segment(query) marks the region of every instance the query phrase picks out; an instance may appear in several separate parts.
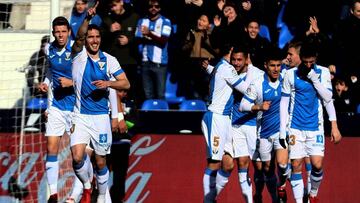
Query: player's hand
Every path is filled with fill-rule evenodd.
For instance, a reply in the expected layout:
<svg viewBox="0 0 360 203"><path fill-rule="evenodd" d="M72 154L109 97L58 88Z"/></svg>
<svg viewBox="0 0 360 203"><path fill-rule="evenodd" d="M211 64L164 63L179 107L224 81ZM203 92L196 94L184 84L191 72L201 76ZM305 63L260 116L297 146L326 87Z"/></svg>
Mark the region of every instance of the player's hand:
<svg viewBox="0 0 360 203"><path fill-rule="evenodd" d="M217 15L216 15L213 20L213 22L216 27L220 26L221 22L221 17Z"/></svg>
<svg viewBox="0 0 360 203"><path fill-rule="evenodd" d="M340 142L342 138L342 136L338 128L336 127L332 127L331 132L331 142L333 142L335 144L341 143Z"/></svg>
<svg viewBox="0 0 360 203"><path fill-rule="evenodd" d="M61 87L62 87L64 88L73 86L73 82L72 80L65 77L59 77L58 79L61 85Z"/></svg>
<svg viewBox="0 0 360 203"><path fill-rule="evenodd" d="M288 145L288 140L285 138L286 139L280 138L279 141L280 144L283 149L287 149Z"/></svg>
<svg viewBox="0 0 360 203"><path fill-rule="evenodd" d="M48 85L44 83L40 83L38 86L38 90L41 92L46 93L48 90Z"/></svg>
<svg viewBox="0 0 360 203"><path fill-rule="evenodd" d="M307 75L308 80L309 79L314 83L319 82L319 76L312 68Z"/></svg>
<svg viewBox="0 0 360 203"><path fill-rule="evenodd" d="M119 127L118 122L118 118L115 118L111 119L111 126L112 132L118 132L119 131L118 128Z"/></svg>
<svg viewBox="0 0 360 203"><path fill-rule="evenodd" d="M129 41L127 36L123 35L120 35L118 39L119 40L119 44L123 46L128 44Z"/></svg>
<svg viewBox="0 0 360 203"><path fill-rule="evenodd" d="M109 87L110 85L110 81L98 80L94 81L91 83L94 85L99 89L105 89Z"/></svg>
<svg viewBox="0 0 360 203"><path fill-rule="evenodd" d="M271 104L271 101L264 101L260 106L260 110L262 111L266 111L270 108Z"/></svg>
<svg viewBox="0 0 360 203"><path fill-rule="evenodd" d="M121 120L117 123L119 123L119 127L120 133L127 133L128 131L128 130L125 119Z"/></svg>
<svg viewBox="0 0 360 203"><path fill-rule="evenodd" d="M121 30L121 25L119 23L115 22L112 24L111 23L110 30L112 32L113 32Z"/></svg>
<svg viewBox="0 0 360 203"><path fill-rule="evenodd" d="M143 36L145 36L149 35L150 31L148 27L143 25L142 27L141 25L141 32Z"/></svg>
<svg viewBox="0 0 360 203"><path fill-rule="evenodd" d="M87 19L90 19L96 15L96 9L99 3L99 1L96 1L96 3L93 7L89 8L88 7L87 13L87 17L86 15Z"/></svg>
<svg viewBox="0 0 360 203"><path fill-rule="evenodd" d="M207 59L206 59L202 61L201 65L202 69L203 67L205 71L208 67L209 65L209 60Z"/></svg>
<svg viewBox="0 0 360 203"><path fill-rule="evenodd" d="M305 64L301 63L298 67L297 74L300 78L304 79L307 78L308 73L310 72L311 68L308 68Z"/></svg>

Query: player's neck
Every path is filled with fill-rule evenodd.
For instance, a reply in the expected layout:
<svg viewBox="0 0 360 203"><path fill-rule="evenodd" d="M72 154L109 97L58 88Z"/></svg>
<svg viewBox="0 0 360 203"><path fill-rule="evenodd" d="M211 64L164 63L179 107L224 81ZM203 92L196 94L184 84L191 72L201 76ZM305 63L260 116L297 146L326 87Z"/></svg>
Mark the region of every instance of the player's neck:
<svg viewBox="0 0 360 203"><path fill-rule="evenodd" d="M91 59L96 60L97 60L101 57L99 57L99 52L93 53L92 53L88 51L88 55Z"/></svg>

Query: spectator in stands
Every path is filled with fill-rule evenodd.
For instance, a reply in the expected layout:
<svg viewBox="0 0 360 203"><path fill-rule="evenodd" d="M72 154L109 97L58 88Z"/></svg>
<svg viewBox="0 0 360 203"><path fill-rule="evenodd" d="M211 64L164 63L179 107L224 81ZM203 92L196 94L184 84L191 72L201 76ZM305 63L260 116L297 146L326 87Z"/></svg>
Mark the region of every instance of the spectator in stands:
<svg viewBox="0 0 360 203"><path fill-rule="evenodd" d="M195 29L191 29L189 30L185 41L183 47L182 46L183 51L187 53L185 68L186 75L186 85L186 95L185 95L187 99L198 99L207 100L208 92L209 74L206 73L201 66L202 60L206 59L210 60L214 58L215 52L211 45L209 37L211 35L209 18L206 14L202 14L197 21L197 25Z"/></svg>
<svg viewBox="0 0 360 203"><path fill-rule="evenodd" d="M38 84L43 81L48 67L48 62L47 58L45 54L45 48L47 44L48 44L50 40L50 35L46 35L42 37L41 42L40 49L31 55L27 68L26 74L27 84L31 96L35 96L37 89Z"/></svg>
<svg viewBox="0 0 360 203"><path fill-rule="evenodd" d="M87 14L88 2L88 0L75 0L75 1L70 18L69 20L71 28L71 33L70 40L74 40L80 26L84 20ZM93 17L90 23L99 26L101 25L102 21L99 15L97 15Z"/></svg>
<svg viewBox="0 0 360 203"><path fill-rule="evenodd" d="M259 35L260 25L259 21L256 19L250 19L247 24L246 28L245 29L247 33L247 35L244 39L244 43L247 47L249 50L250 55L250 59L253 65L258 68L264 70L265 56L270 46L270 41L269 43L268 39L264 38Z"/></svg>
<svg viewBox="0 0 360 203"><path fill-rule="evenodd" d="M148 0L148 17L142 18L138 21L137 28L135 36L139 42L140 53L142 54L142 79L145 95L145 99L164 99L166 78L168 59L168 53L167 49L168 45L168 40L170 36L171 32L171 21L160 14L161 8L159 0Z"/></svg>
<svg viewBox="0 0 360 203"><path fill-rule="evenodd" d="M219 16L215 16L214 21L215 26L213 30L212 37L212 43L215 48L219 48L225 44L230 44L234 46L240 44L241 40L245 38L246 35L245 30L245 22L242 16L239 15L237 5L231 2L226 2L223 8L223 17Z"/></svg>
<svg viewBox="0 0 360 203"><path fill-rule="evenodd" d="M352 14L347 18L339 22L335 30L333 38L336 48L335 48L338 60L337 64L339 71L343 73L346 77L350 77L353 83L359 80L360 74L360 61L359 52L353 50L358 50L360 46L360 0L353 0L350 12Z"/></svg>
<svg viewBox="0 0 360 203"><path fill-rule="evenodd" d="M141 84L138 83L139 79L137 68L138 53L136 49L135 39L134 37L137 23L139 16L135 13L133 9L129 4L125 4L123 0L111 0L108 5L109 11L110 11L107 15L103 16L103 22L102 26L103 30L103 34L102 49L106 51L115 57L119 61L127 76L130 81L132 81L132 88L129 92L129 99L134 100L141 97L140 93L142 89L138 89Z"/></svg>
<svg viewBox="0 0 360 203"><path fill-rule="evenodd" d="M355 86L351 86L351 82L350 79L344 79L341 77L337 77L336 79L335 77L335 82L334 91L335 89L334 98L334 104L337 111L338 112L356 112L358 103L359 105L359 101L354 90Z"/></svg>

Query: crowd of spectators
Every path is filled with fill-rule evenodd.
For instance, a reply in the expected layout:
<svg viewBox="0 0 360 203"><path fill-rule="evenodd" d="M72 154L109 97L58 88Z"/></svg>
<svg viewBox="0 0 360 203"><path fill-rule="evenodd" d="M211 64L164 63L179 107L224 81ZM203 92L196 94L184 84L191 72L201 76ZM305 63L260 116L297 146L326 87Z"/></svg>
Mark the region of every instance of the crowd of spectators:
<svg viewBox="0 0 360 203"><path fill-rule="evenodd" d="M360 41L360 0L336 1L329 1L321 0L317 1L275 0L128 0L106 0L100 2L97 15L93 22L102 28L103 41L100 48L116 57L129 78L133 88L129 91L129 98L139 107L145 99L165 99L166 74L171 74L171 81L178 84L178 96L183 96L187 99L195 99L208 100L209 75L202 70L201 65L202 60L210 60L211 64L215 65L219 59L221 46L228 44L239 45L245 45L249 49L251 62L262 70L267 49L273 45L278 46L279 38L280 24L286 24L294 41L310 40L317 45L319 53L317 64L329 67L333 77L334 97L337 111L355 112L360 99L351 93L359 89L360 57L359 53ZM69 20L72 27L72 34L74 37L80 23L85 16L87 7L94 2L84 0L75 0L73 11ZM259 34L260 26L265 26L269 29L270 39L265 38ZM282 49L286 56L287 46Z"/></svg>

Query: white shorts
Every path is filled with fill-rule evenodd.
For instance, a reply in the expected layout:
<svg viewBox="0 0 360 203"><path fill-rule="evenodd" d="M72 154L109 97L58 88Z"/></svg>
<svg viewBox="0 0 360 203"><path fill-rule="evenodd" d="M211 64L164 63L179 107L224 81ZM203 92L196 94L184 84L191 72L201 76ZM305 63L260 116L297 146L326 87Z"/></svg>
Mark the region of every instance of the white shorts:
<svg viewBox="0 0 360 203"><path fill-rule="evenodd" d="M270 161L271 159L274 155L274 151L279 149L283 149L279 142L279 133L275 133L268 138L260 138L260 142L258 151L259 151L261 161L266 162L266 161Z"/></svg>
<svg viewBox="0 0 360 203"><path fill-rule="evenodd" d="M97 115L91 115L79 114L75 113L73 119L73 124L72 129L71 140L70 144L73 146L79 144L89 144L94 150L97 155L103 155L110 154L110 150L112 142L112 137L110 120L109 115L105 114Z"/></svg>
<svg viewBox="0 0 360 203"><path fill-rule="evenodd" d="M45 136L63 136L65 132L69 134L70 134L71 123L72 119L73 112L69 111L63 111L55 107L51 106L47 111L48 112L48 116L46 124L46 131Z"/></svg>
<svg viewBox="0 0 360 203"><path fill-rule="evenodd" d="M232 139L225 143L225 151L231 155L234 158L250 156L250 158L256 160L257 156L255 156L256 154L256 141L257 139L256 126L242 125L232 125L230 132L230 135Z"/></svg>
<svg viewBox="0 0 360 203"><path fill-rule="evenodd" d="M230 127L231 125L231 121L229 116L212 113L212 112L209 111L204 114L202 121L202 131L204 135L207 145L207 158L220 161L221 160L224 153L224 146L227 139L228 139Z"/></svg>
<svg viewBox="0 0 360 203"><path fill-rule="evenodd" d="M306 157L307 155L311 156L316 155L320 156L324 156L325 144L324 132L322 130L318 131L309 131L301 130L290 128L288 132L289 138L289 158L292 159L300 159Z"/></svg>

